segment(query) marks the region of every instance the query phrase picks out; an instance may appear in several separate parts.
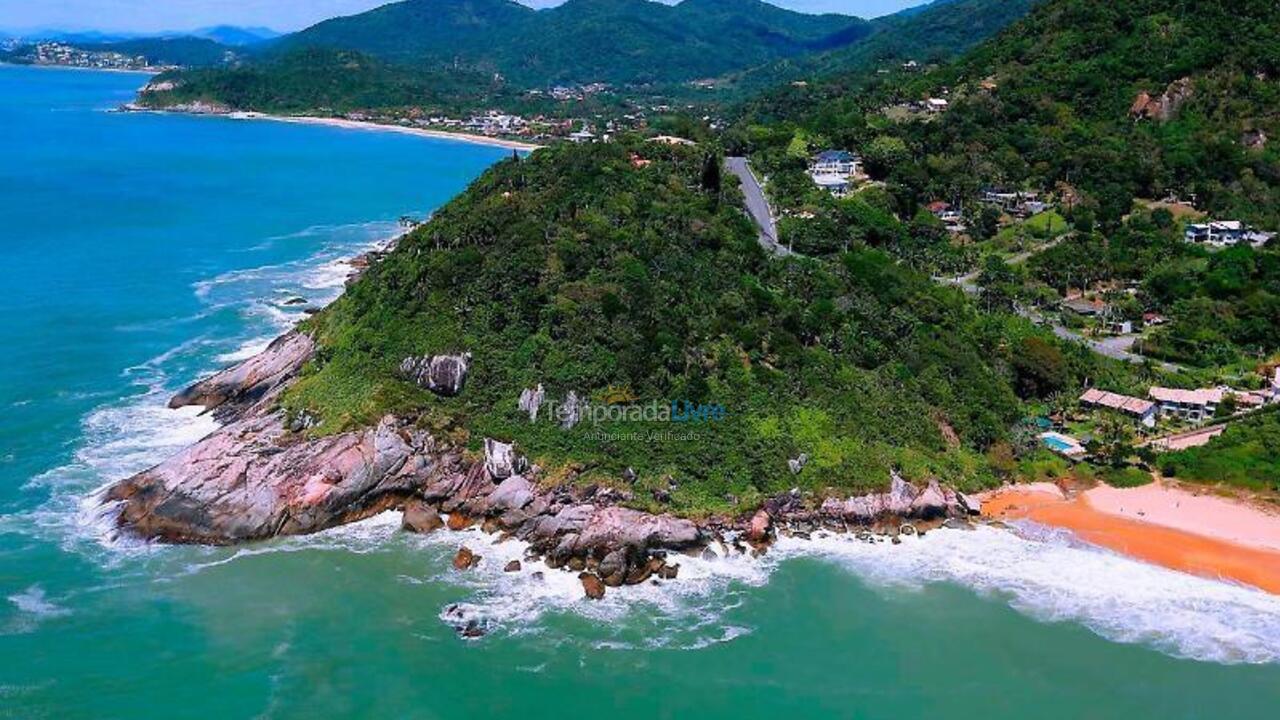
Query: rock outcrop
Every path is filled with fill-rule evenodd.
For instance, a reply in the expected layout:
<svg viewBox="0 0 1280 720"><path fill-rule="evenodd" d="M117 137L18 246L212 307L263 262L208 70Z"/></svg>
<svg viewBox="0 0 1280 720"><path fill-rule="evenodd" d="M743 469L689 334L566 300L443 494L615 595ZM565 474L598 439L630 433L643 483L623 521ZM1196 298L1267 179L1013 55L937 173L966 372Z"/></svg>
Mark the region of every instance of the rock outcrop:
<svg viewBox="0 0 1280 720"><path fill-rule="evenodd" d="M1149 93L1144 91L1137 95L1131 107L1129 114L1133 120L1151 120L1163 123L1173 119L1193 93L1193 81L1189 78L1183 78L1170 84L1161 95L1154 97Z"/></svg>
<svg viewBox="0 0 1280 720"><path fill-rule="evenodd" d="M519 408L523 412L528 414L531 422L536 422L541 407L545 399L545 389L540 383L536 388L523 390L518 402Z"/></svg>
<svg viewBox="0 0 1280 720"><path fill-rule="evenodd" d="M470 368L471 354L466 353L459 355L447 355L410 357L403 360L399 368L401 376L432 392L445 397L457 396L462 392Z"/></svg>
<svg viewBox="0 0 1280 720"><path fill-rule="evenodd" d="M294 331L282 336L270 344L266 350L243 362L222 371L185 389L170 400L169 407L202 406L208 410L215 410L218 418L224 420L248 413L256 405L267 405L286 384L296 376L303 366L314 355L315 343L308 335Z"/></svg>
<svg viewBox="0 0 1280 720"><path fill-rule="evenodd" d="M966 517L972 512L962 495L940 485L936 480L932 481L921 491L894 472L888 492L841 499L828 499L821 505L820 514L825 517L859 525L872 525L879 522L912 519L936 519L946 517ZM978 505L976 500L968 497L967 502Z"/></svg>
<svg viewBox="0 0 1280 720"><path fill-rule="evenodd" d="M434 440L421 431L402 426L389 416L374 428L301 442L285 430L283 412L274 412L233 422L163 463L110 487L105 500L121 503L119 523L143 537L175 542L226 544L286 535L311 533L367 517L403 503L436 469Z"/></svg>

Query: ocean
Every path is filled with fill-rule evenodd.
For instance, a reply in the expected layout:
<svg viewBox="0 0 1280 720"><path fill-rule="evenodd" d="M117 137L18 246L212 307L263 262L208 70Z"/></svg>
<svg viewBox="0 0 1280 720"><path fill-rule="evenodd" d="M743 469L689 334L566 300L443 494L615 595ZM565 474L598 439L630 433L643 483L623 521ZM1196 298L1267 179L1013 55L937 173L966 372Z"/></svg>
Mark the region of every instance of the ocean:
<svg viewBox="0 0 1280 720"><path fill-rule="evenodd" d="M1280 708L1280 597L1148 566L1043 529L938 531L893 547L834 537L783 541L762 559L684 560L678 581L617 591L593 604L570 574L501 573L522 549L468 532L403 535L393 513L313 536L231 548L166 547L117 537L93 498L96 489L154 464L214 428L210 418L164 408L168 395L210 371L248 355L342 289L347 258L394 235L399 216L425 217L510 150L384 133L255 121L107 112L130 98L144 76L0 66L0 513L0 718L570 718L606 715L612 718L1078 718L1257 718ZM471 575L453 572L448 559L465 543L485 558ZM489 630L480 640L463 640L453 627L472 618Z"/></svg>

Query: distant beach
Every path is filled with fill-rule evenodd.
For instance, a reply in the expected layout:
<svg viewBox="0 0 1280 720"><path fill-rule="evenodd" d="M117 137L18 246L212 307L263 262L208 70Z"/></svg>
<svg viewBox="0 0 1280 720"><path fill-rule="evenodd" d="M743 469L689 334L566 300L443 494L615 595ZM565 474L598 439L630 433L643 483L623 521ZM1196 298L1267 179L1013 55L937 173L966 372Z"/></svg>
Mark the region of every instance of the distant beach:
<svg viewBox="0 0 1280 720"><path fill-rule="evenodd" d="M530 152L540 149L542 145L472 134L386 124L363 121L356 121L339 118L331 118L304 116L283 116L257 112L233 112L225 116L233 119L248 120L265 120L295 124L318 125L357 130L388 132L432 138L454 140Z"/></svg>

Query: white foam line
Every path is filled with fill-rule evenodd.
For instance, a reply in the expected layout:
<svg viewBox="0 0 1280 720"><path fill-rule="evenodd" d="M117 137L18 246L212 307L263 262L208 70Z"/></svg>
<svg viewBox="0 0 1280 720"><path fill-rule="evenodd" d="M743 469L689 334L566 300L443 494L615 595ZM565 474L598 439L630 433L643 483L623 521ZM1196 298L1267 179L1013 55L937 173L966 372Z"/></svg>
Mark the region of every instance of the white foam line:
<svg viewBox="0 0 1280 720"><path fill-rule="evenodd" d="M312 536L239 551L229 558L193 567L193 572L266 553L330 548L355 552L402 551L405 543L434 555L433 571L421 577L400 577L405 584L448 584L468 593L464 600L441 609L441 621L461 627L473 622L494 634L541 635L545 617L571 613L593 619L600 628L628 627L618 621L640 611L651 625L641 638L618 634L595 641L597 648L670 647L693 649L730 641L752 631L726 618L745 601L750 588L764 585L778 565L800 558L820 558L854 574L874 588L923 590L933 584L953 584L1002 603L1039 622L1076 622L1109 641L1143 645L1173 656L1223 664L1280 663L1280 598L1253 589L1151 566L1083 543L1066 533L1029 526L1019 533L982 527L970 532L938 529L919 539L908 538L901 544L867 543L849 536L820 533L810 540L783 537L762 559L735 554L712 561L672 553L668 561L681 565L678 580L608 590L603 601L586 600L577 573L549 569L543 562L525 560L526 544L515 540L501 541L476 529L419 536L398 533L399 515L391 511L370 520ZM451 555L463 544L482 557L479 567L462 574L449 568ZM510 560L521 560L522 570L515 574L502 571Z"/></svg>

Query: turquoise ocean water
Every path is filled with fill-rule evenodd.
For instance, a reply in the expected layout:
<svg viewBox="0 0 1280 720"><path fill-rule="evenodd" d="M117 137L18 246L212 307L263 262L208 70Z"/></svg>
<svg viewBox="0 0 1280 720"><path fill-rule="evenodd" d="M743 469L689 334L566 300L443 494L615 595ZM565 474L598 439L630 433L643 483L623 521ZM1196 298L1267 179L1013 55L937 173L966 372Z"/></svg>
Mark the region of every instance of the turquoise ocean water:
<svg viewBox="0 0 1280 720"><path fill-rule="evenodd" d="M131 97L142 76L0 67L0 626L0 718L252 718L717 717L1247 718L1272 716L1280 703L1280 599L1251 590L1152 568L1028 527L1020 531L939 532L900 546L868 546L843 540L785 541L763 560L687 561L676 583L612 593L601 603L587 603L570 575L550 572L545 583L499 571L521 548L465 533L418 538L397 533L398 518L385 516L323 534L240 548L150 547L114 537L92 491L154 463L213 428L209 420L163 408L168 395L202 374L248 354L300 317L291 297L323 303L340 291L347 257L393 234L398 216L431 212L507 151L389 134L257 122L104 112ZM476 573L462 578L448 568L450 555L464 541L486 558ZM481 641L460 640L451 624L474 616L491 630Z"/></svg>

